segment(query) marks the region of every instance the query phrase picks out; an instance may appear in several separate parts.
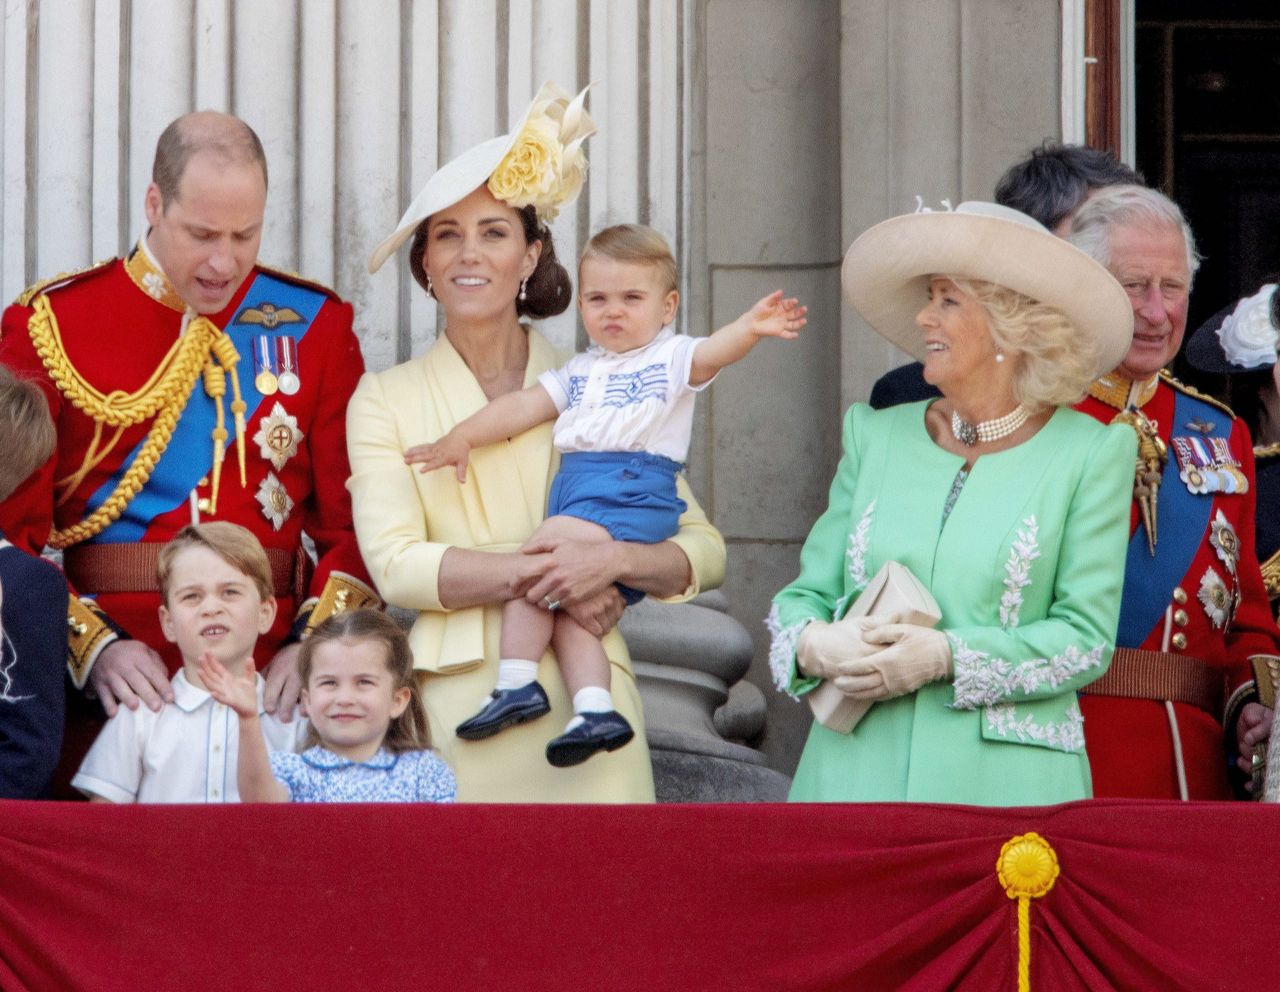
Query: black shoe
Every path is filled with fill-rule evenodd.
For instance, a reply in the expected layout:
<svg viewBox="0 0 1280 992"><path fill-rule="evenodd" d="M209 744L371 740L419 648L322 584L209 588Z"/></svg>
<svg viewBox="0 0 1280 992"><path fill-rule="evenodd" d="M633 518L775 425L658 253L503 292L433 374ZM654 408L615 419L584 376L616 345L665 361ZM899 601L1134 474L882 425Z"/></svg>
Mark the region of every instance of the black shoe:
<svg viewBox="0 0 1280 992"><path fill-rule="evenodd" d="M632 740L634 733L628 721L618 712L613 710L606 712L590 712L579 714L582 718L582 723L549 742L546 749L547 760L555 767L570 767L584 762L601 750L612 752L622 747Z"/></svg>
<svg viewBox="0 0 1280 992"><path fill-rule="evenodd" d="M550 704L544 688L535 681L518 688L492 691L490 701L475 715L457 726L456 735L465 740L482 740L498 733L507 727L536 719L550 711Z"/></svg>

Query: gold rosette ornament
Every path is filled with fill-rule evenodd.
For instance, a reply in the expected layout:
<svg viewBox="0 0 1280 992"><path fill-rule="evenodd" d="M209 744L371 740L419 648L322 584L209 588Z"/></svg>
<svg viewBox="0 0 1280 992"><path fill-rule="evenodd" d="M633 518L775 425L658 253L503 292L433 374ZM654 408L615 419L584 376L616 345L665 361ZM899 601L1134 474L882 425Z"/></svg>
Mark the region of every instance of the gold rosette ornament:
<svg viewBox="0 0 1280 992"><path fill-rule="evenodd" d="M1060 872L1056 853L1044 838L1032 831L1012 838L1002 846L997 863L997 877L1008 897L1018 901L1018 992L1030 992L1030 930L1029 907L1031 899L1042 897L1051 890Z"/></svg>
<svg viewBox="0 0 1280 992"><path fill-rule="evenodd" d="M525 118L514 143L488 180L488 188L496 198L517 209L532 205L543 224L553 220L562 206L576 198L583 184L587 165L582 145L597 129L584 107L587 87L571 100L565 92L552 83L543 86Z"/></svg>

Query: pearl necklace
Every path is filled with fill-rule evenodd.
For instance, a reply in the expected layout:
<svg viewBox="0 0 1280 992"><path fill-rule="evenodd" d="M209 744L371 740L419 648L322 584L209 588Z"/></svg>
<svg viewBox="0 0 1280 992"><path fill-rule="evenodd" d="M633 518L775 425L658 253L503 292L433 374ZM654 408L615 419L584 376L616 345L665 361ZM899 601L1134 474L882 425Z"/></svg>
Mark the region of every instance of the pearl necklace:
<svg viewBox="0 0 1280 992"><path fill-rule="evenodd" d="M980 441L991 442L1011 435L1025 423L1029 416L1029 411L1019 403L1009 414L999 418L973 423L965 421L954 410L951 416L951 430L956 440L967 447L971 447Z"/></svg>

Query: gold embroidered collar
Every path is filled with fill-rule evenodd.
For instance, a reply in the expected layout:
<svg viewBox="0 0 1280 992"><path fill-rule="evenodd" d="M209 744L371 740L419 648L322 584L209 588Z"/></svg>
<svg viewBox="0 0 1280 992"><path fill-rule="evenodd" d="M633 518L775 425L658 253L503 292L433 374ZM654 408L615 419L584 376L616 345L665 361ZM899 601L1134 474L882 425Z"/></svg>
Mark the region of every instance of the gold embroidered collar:
<svg viewBox="0 0 1280 992"><path fill-rule="evenodd" d="M1127 378L1113 374L1098 378L1089 387L1088 394L1117 410L1124 410L1129 404L1131 391L1135 383ZM1156 393L1159 381L1159 375L1155 374L1148 381L1138 384L1136 405L1140 408L1148 403Z"/></svg>
<svg viewBox="0 0 1280 992"><path fill-rule="evenodd" d="M187 311L187 305L178 294L159 265L151 254L144 235L124 263L126 271L136 286L149 296L167 307L180 313Z"/></svg>

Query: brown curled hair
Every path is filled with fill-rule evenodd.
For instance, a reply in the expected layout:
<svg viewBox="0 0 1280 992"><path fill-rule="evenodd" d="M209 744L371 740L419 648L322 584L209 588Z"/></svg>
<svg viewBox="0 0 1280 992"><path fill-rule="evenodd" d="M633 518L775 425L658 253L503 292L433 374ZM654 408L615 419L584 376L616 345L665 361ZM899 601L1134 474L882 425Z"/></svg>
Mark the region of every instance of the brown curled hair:
<svg viewBox="0 0 1280 992"><path fill-rule="evenodd" d="M515 299L517 316L541 319L557 315L565 311L572 301L573 289L569 274L556 256L551 230L540 224L533 206L516 208L521 218L523 232L527 245L536 240L542 244L537 264L527 283L525 300ZM409 254L410 269L415 281L430 294L424 263L430 216L416 226Z"/></svg>
<svg viewBox="0 0 1280 992"><path fill-rule="evenodd" d="M0 365L0 499L6 498L53 455L57 438L48 403L43 392L34 382L20 378L5 366Z"/></svg>
<svg viewBox="0 0 1280 992"><path fill-rule="evenodd" d="M382 747L394 753L430 749L431 743L428 719L420 695L414 671L412 654L406 635L391 617L373 609L359 609L333 615L323 622L303 641L299 658L298 673L304 687L309 685L315 651L323 644L348 640L375 640L384 645L386 666L393 678L392 693L403 687L410 690L409 702L404 711L390 722ZM310 725L303 746L303 750L322 744L314 725Z"/></svg>

